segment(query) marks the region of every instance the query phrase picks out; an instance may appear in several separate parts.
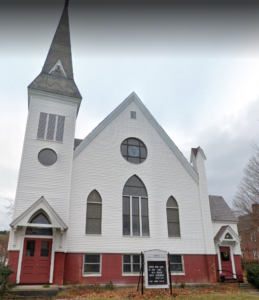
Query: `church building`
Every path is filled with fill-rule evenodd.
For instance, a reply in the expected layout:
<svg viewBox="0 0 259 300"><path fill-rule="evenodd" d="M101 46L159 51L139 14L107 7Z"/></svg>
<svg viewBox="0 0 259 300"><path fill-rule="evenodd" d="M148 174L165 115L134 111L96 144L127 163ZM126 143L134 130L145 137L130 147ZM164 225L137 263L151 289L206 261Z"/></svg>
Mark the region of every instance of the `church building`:
<svg viewBox="0 0 259 300"><path fill-rule="evenodd" d="M133 92L89 134L83 140L75 139L76 122L82 98L74 80L69 28L68 2L67 0L58 26L41 72L28 87L28 99L29 109L12 222L10 226L9 253L9 263L14 271L11 279L18 284L52 284L61 285L65 283L104 284L111 281L115 284L137 284L141 263L141 252L157 249L169 253L172 282L199 283L215 283L221 270L228 270L226 277L237 278L236 274L242 274L240 244L237 228L238 221L222 197L208 195L205 165L206 157L201 147L191 148L190 164L174 143L134 92Z"/></svg>

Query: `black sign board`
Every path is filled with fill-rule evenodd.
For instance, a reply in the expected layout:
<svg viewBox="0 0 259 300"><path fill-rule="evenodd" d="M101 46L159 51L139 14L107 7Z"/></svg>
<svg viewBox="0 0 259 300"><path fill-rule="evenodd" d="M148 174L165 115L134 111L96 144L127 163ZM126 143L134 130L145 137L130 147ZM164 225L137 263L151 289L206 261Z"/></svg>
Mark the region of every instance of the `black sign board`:
<svg viewBox="0 0 259 300"><path fill-rule="evenodd" d="M166 262L164 261L147 261L148 273L148 285L158 285L167 284L167 277Z"/></svg>

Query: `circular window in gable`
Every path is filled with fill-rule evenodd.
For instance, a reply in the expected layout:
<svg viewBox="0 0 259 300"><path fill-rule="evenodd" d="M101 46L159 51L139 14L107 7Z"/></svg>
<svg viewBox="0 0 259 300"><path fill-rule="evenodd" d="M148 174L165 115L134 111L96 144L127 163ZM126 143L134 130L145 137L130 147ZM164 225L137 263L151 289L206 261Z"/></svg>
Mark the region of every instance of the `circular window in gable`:
<svg viewBox="0 0 259 300"><path fill-rule="evenodd" d="M146 159L147 155L147 149L143 142L138 139L134 138L128 138L123 141L121 145L121 153L124 158L125 159L130 162L136 164L142 163Z"/></svg>
<svg viewBox="0 0 259 300"><path fill-rule="evenodd" d="M46 166L50 166L54 164L57 160L57 155L55 151L51 149L46 148L46 149L41 150L38 155L38 160L39 158L40 163Z"/></svg>

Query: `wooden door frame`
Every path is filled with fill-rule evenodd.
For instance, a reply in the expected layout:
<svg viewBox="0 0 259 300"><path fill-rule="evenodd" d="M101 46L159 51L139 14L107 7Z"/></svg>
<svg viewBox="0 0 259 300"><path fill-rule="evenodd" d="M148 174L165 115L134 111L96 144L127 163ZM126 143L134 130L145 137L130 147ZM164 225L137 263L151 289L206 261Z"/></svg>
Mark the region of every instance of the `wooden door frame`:
<svg viewBox="0 0 259 300"><path fill-rule="evenodd" d="M234 243L229 243L231 244L223 244L225 245L219 244L217 245L217 249L218 263L220 271L222 269L221 260L220 247L228 247L230 248L230 252L232 265L232 272L234 273L233 278L237 278L236 274L236 270L235 266L234 257L233 253L235 245L232 244ZM221 273L223 272L219 272L219 276Z"/></svg>
<svg viewBox="0 0 259 300"><path fill-rule="evenodd" d="M26 263L25 262L27 257L25 252L29 241L34 241L35 243L34 254L33 256L34 260L34 264L33 268L34 270L34 274L33 276L36 281L28 282L24 282L24 280L22 280L23 282L21 283L26 284L35 284L37 283L42 284L49 283L49 279L47 283L43 281L37 282L39 281L36 275L37 275L38 270L37 270L36 266L40 265L41 252L42 242L46 241L51 244L48 252L48 256L47 256L49 261L48 268L49 268L48 277L49 277L51 261L51 256L53 244L53 239L48 237L44 238L38 238L36 234L34 238L25 236L24 240L24 244L22 260L21 269L21 274L24 274L23 273L23 269L26 265ZM21 275L20 276L20 282L21 280Z"/></svg>
<svg viewBox="0 0 259 300"><path fill-rule="evenodd" d="M16 283L19 284L20 282L21 271L23 255L24 244L24 240L27 238L38 239L52 239L51 261L50 266L50 270L49 283L53 283L54 262L55 254L55 238L54 234L56 233L54 229L53 231L53 236L41 235L23 235L21 238L21 243L20 248L18 265L17 272Z"/></svg>

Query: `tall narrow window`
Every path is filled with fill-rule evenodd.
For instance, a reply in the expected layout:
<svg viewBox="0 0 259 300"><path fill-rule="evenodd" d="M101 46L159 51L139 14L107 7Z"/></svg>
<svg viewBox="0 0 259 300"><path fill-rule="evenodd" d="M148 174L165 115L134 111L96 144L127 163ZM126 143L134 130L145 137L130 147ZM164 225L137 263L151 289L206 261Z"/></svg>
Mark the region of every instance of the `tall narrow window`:
<svg viewBox="0 0 259 300"><path fill-rule="evenodd" d="M49 115L48 126L47 135L46 139L49 140L53 140L54 138L55 127L56 121L56 115L52 114Z"/></svg>
<svg viewBox="0 0 259 300"><path fill-rule="evenodd" d="M62 142L63 140L65 117L63 116L59 116L54 114L50 114L41 112L40 115L39 123L38 127L37 138L40 139L52 141Z"/></svg>
<svg viewBox="0 0 259 300"><path fill-rule="evenodd" d="M65 117L63 116L58 116L57 130L56 133L56 141L62 142L63 141L63 137L64 127Z"/></svg>
<svg viewBox="0 0 259 300"><path fill-rule="evenodd" d="M177 201L173 198L175 197L170 196L167 202L167 214L168 232L168 236L171 237L180 237L180 230L179 215L179 211Z"/></svg>
<svg viewBox="0 0 259 300"><path fill-rule="evenodd" d="M124 187L123 192L123 235L142 236L149 236L149 229L148 208L148 203L147 192L145 187L142 181L135 175L127 181Z"/></svg>
<svg viewBox="0 0 259 300"><path fill-rule="evenodd" d="M101 229L102 209L102 200L99 194L96 190L93 190L89 195L87 201L86 225L86 234L101 234Z"/></svg>
<svg viewBox="0 0 259 300"><path fill-rule="evenodd" d="M38 128L37 138L42 139L44 139L45 135L46 124L47 118L47 113L45 113L41 112L40 115L39 123Z"/></svg>

